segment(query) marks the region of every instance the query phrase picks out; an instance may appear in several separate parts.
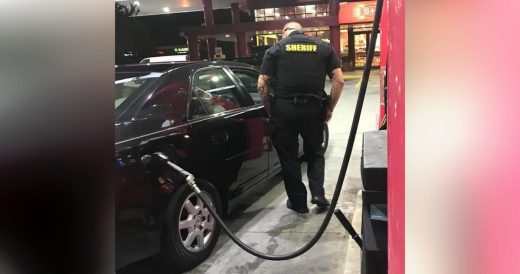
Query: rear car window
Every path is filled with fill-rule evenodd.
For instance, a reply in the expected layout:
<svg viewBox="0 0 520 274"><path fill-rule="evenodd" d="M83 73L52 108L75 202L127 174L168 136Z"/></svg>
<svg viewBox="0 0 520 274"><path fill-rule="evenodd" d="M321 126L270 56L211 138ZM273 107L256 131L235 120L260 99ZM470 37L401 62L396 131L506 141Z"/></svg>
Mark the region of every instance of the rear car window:
<svg viewBox="0 0 520 274"><path fill-rule="evenodd" d="M259 73L255 71L242 69L232 68L231 69L233 72L244 86L251 97L255 103L256 104L262 104L262 101L259 93L258 92L258 81Z"/></svg>
<svg viewBox="0 0 520 274"><path fill-rule="evenodd" d="M132 98L136 96L145 89L162 74L158 73L151 73L145 76L130 78L119 80L115 82L115 109L117 109L130 98Z"/></svg>

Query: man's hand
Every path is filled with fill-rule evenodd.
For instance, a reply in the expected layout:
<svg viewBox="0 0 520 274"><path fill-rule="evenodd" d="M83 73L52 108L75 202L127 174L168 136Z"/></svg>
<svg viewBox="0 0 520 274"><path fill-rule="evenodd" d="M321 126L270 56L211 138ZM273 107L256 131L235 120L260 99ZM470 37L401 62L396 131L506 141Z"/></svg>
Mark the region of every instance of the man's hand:
<svg viewBox="0 0 520 274"><path fill-rule="evenodd" d="M258 91L261 97L264 106L267 113L270 118L271 115L271 110L269 94L269 89L271 84L271 80L269 76L260 74L258 80Z"/></svg>
<svg viewBox="0 0 520 274"><path fill-rule="evenodd" d="M330 120L332 116L332 112L329 110L331 109L327 110L327 112L325 116L325 121L327 124Z"/></svg>

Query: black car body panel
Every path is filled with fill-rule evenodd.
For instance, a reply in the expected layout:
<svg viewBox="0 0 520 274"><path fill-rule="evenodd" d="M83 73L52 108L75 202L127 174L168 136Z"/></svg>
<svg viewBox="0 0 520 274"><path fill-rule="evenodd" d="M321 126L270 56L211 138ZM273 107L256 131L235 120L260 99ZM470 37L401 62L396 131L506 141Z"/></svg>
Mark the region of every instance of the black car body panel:
<svg viewBox="0 0 520 274"><path fill-rule="evenodd" d="M127 76L142 76L155 72L166 71L140 92L130 95L116 110L116 162L117 176L116 199L116 268L154 254L160 250L161 227L164 221L164 210L172 194L180 182L162 182L171 178L164 176L164 170L147 173L143 171L140 160L143 155L159 151L165 152L178 163L198 176L211 181L222 195L223 200L231 199L252 185L266 178L268 171L268 150L269 134L267 124L268 120L262 106L256 105L242 87L237 78L227 69L228 65L236 66L253 71L253 67L237 63L216 62L201 62L178 65L150 65L118 67L118 74ZM194 74L209 69L215 70L232 83L230 90L236 95L236 105L231 109L194 117L188 108L194 108L191 99L194 95L192 88ZM169 127L151 111L143 111L150 100L164 87L174 82L187 84L183 87L176 90L185 95L177 106L185 104L184 116L176 118Z"/></svg>
<svg viewBox="0 0 520 274"><path fill-rule="evenodd" d="M141 65L117 67L117 73L128 76L137 77L159 72L154 79L129 96L116 108L115 143L115 162L117 179L116 194L116 269L159 252L161 248L161 235L165 218L165 208L172 195L181 184L181 179L170 174L158 164L152 163L152 168L144 169L140 158L160 150L178 164L194 174L211 182L219 192L224 206L280 169L278 158L271 142L267 115L255 92L257 69L250 65L233 62L195 62L197 63Z"/></svg>

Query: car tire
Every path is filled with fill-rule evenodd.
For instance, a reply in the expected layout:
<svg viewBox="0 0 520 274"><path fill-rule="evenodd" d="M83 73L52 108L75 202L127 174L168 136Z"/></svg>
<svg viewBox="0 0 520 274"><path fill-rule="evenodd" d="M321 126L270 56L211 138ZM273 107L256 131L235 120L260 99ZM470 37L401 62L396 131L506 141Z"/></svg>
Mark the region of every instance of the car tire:
<svg viewBox="0 0 520 274"><path fill-rule="evenodd" d="M324 125L323 138L322 146L323 150L323 153L325 153L328 147L329 141L329 129L327 124Z"/></svg>
<svg viewBox="0 0 520 274"><path fill-rule="evenodd" d="M218 240L220 232L220 226L207 209L207 205L203 205L202 200L198 198L187 184L182 184L172 197L167 208L165 218L166 222L162 239L162 249L159 258L162 268L186 271L195 267L207 259L213 250ZM213 207L220 215L222 211L222 205L218 191L208 181L197 179L197 184L207 199L211 200Z"/></svg>

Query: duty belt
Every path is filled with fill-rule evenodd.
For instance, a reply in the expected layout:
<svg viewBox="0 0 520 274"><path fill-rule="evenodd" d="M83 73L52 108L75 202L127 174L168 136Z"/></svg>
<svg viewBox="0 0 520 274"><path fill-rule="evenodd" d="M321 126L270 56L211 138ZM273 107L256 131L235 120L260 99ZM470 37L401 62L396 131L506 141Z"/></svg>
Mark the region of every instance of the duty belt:
<svg viewBox="0 0 520 274"><path fill-rule="evenodd" d="M291 96L293 97L276 98L275 100L278 102L284 102L296 104L305 104L312 101L320 101L322 100L315 97L309 96Z"/></svg>

